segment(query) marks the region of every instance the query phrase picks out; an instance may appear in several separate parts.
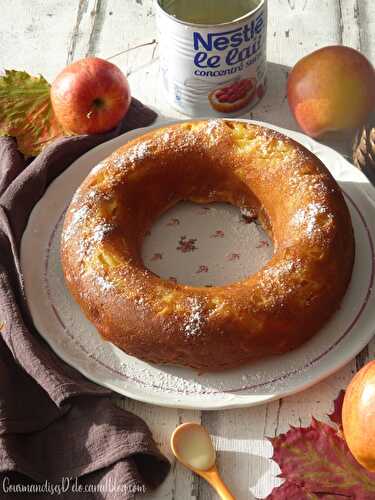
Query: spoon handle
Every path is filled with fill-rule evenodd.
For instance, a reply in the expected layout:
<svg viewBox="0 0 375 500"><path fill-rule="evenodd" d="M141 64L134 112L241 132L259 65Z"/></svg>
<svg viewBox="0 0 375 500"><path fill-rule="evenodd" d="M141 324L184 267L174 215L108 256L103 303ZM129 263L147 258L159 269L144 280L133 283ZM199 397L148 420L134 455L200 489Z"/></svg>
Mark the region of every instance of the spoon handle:
<svg viewBox="0 0 375 500"><path fill-rule="evenodd" d="M220 476L216 467L214 467L202 475L216 491L222 500L236 500L236 499L224 482Z"/></svg>
<svg viewBox="0 0 375 500"><path fill-rule="evenodd" d="M224 482L223 482L221 478L219 476L219 480L216 484L216 490L222 500L236 500L235 498Z"/></svg>

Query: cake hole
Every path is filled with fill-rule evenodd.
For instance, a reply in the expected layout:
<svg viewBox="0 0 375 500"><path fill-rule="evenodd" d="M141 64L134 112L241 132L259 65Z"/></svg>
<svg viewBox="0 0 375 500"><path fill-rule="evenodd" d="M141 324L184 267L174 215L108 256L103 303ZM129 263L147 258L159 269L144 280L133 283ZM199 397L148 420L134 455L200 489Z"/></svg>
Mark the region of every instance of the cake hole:
<svg viewBox="0 0 375 500"><path fill-rule="evenodd" d="M144 239L142 253L144 265L160 277L177 283L195 286L219 286L239 281L255 273L263 267L273 255L273 243L258 222L253 220L249 211L242 212L237 208L227 203L198 204L187 202L181 202L161 216L156 222Z"/></svg>

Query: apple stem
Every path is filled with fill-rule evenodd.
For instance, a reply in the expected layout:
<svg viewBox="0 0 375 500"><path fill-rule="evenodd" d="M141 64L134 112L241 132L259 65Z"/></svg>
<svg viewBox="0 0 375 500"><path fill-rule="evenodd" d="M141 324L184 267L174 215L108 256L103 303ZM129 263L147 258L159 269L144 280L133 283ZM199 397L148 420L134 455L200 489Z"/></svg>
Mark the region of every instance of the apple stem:
<svg viewBox="0 0 375 500"><path fill-rule="evenodd" d="M106 58L106 60L110 60L118 56L123 54L137 49L143 47L152 45L157 44L157 40L155 39L153 39L153 40L149 42L145 42L129 48L114 54Z"/></svg>

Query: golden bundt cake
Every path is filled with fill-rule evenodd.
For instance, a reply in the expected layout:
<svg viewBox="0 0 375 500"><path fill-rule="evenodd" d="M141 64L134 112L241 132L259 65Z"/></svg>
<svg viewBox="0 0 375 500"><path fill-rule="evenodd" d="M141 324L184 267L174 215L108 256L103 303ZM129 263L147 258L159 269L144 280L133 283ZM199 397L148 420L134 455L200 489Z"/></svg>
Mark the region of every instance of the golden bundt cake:
<svg viewBox="0 0 375 500"><path fill-rule="evenodd" d="M238 366L264 356L280 354L299 346L319 330L339 307L351 277L354 255L354 241L350 215L338 185L319 159L298 143L270 129L239 121L214 120L183 123L154 130L126 144L91 171L74 196L66 214L61 243L61 258L67 285L85 314L104 338L112 342L129 354L150 362L189 366L204 371L215 371ZM144 235L157 218L182 199L201 203L225 202L254 211L274 242L274 255L262 269L240 282L211 288L186 286L159 278L144 266L140 255Z"/></svg>

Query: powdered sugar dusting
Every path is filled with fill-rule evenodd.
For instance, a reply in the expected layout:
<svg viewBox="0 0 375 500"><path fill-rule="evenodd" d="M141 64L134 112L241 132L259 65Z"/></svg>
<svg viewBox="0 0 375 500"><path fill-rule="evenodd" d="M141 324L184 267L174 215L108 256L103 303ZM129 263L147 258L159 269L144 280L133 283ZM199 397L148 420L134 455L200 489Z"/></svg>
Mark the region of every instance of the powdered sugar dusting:
<svg viewBox="0 0 375 500"><path fill-rule="evenodd" d="M150 141L142 141L129 149L124 153L116 153L112 155L111 160L116 167L117 168L122 168L125 162L129 162L134 163L134 162L142 160L147 157L150 153Z"/></svg>
<svg viewBox="0 0 375 500"><path fill-rule="evenodd" d="M81 263L89 253L90 254L96 247L99 244L105 239L105 237L113 231L115 226L111 224L103 222L98 222L95 226L89 236L83 237L78 240L77 253L77 257Z"/></svg>
<svg viewBox="0 0 375 500"><path fill-rule="evenodd" d="M92 175L97 175L101 169L105 168L107 164L107 159L104 160L100 162L94 167L92 169L90 173Z"/></svg>
<svg viewBox="0 0 375 500"><path fill-rule="evenodd" d="M106 278L102 276L96 276L95 279L98 284L103 291L106 291L112 288L114 288L114 284L112 283Z"/></svg>
<svg viewBox="0 0 375 500"><path fill-rule="evenodd" d="M160 137L163 142L167 143L169 142L171 138L171 134L170 131L167 130L163 132Z"/></svg>
<svg viewBox="0 0 375 500"><path fill-rule="evenodd" d="M185 397L192 394L198 394L204 397L220 396L220 393L216 387L200 383L199 378L192 370L192 378L188 379L183 376L177 376L172 372L173 368L163 367L158 367L137 361L130 357L126 363L121 363L121 369L123 373L132 378L135 384L141 388L144 385L151 387L158 393L163 393L178 394ZM155 387L155 369L158 370L157 384Z"/></svg>
<svg viewBox="0 0 375 500"><path fill-rule="evenodd" d="M215 119L213 120L209 120L206 127L206 132L207 134L211 134L211 133L222 125L222 121L219 119Z"/></svg>
<svg viewBox="0 0 375 500"><path fill-rule="evenodd" d="M203 324L203 310L201 305L197 298L189 298L188 303L191 311L187 321L184 326L184 331L187 337L195 336L200 335Z"/></svg>
<svg viewBox="0 0 375 500"><path fill-rule="evenodd" d="M87 206L82 206L82 207L77 210L78 209L72 209L72 213L73 213L71 220L71 224L74 225L78 223L78 222L82 223L87 218L88 214L88 210L89 210Z"/></svg>
<svg viewBox="0 0 375 500"><path fill-rule="evenodd" d="M90 240L91 244L96 244L102 242L106 235L113 231L114 227L112 224L106 223L102 223L96 225L91 235Z"/></svg>
<svg viewBox="0 0 375 500"><path fill-rule="evenodd" d="M319 216L327 213L327 208L323 204L315 203L310 203L304 208L302 208L297 211L292 220L292 224L303 226L307 235L307 236L311 237L319 224Z"/></svg>
<svg viewBox="0 0 375 500"><path fill-rule="evenodd" d="M219 136L219 130L222 125L222 121L218 119L214 120L210 120L207 125L205 129L206 133L209 137L211 145L216 144Z"/></svg>
<svg viewBox="0 0 375 500"><path fill-rule="evenodd" d="M69 224L65 229L63 235L63 239L65 243L74 235L76 231L78 226L82 224L87 218L89 213L89 209L87 206L83 206L77 210L78 209L72 209L72 216Z"/></svg>

